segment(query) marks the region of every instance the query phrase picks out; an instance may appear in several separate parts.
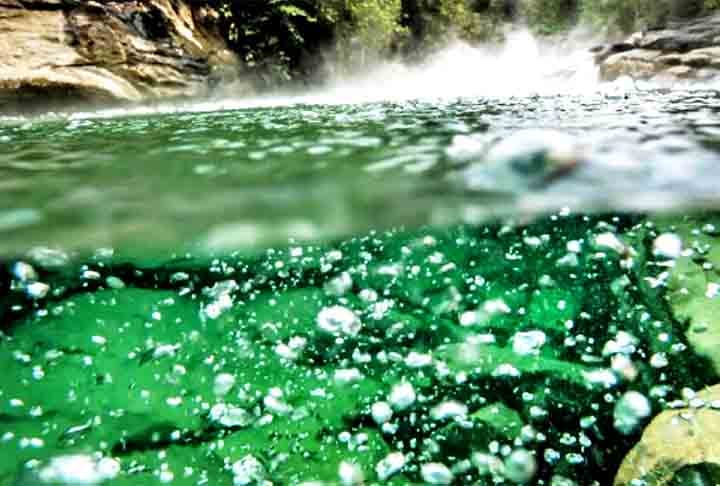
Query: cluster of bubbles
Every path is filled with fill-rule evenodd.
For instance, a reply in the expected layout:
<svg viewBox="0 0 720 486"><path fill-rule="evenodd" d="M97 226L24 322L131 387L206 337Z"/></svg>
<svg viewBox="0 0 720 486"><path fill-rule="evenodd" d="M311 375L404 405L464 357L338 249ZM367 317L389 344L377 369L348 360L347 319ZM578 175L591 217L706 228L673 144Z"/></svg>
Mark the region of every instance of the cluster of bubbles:
<svg viewBox="0 0 720 486"><path fill-rule="evenodd" d="M11 294L19 296L13 312L24 317L3 343L17 373L27 395L0 393L4 411L21 418L27 409L38 420L55 410L36 390L53 380L65 364L79 360L78 380L92 371L100 382L134 380L129 365L145 376L137 405L116 403L117 411L63 431L65 443L82 446L84 437L133 405L177 422L170 431L130 432L94 444L99 452L85 456L72 447L55 451L43 436L6 434L0 441L24 451L46 451L23 465L40 482L94 484L152 469L163 483L179 479L170 459L174 447L203 448L200 457L217 457L234 485L276 485L297 454L326 475L310 480L297 464L292 480L308 485L317 479L352 485L416 481L438 485L482 483L586 484L581 475L598 474L609 464L616 466L653 414L711 378L701 374L675 320L646 301L664 289L675 260L692 253L679 235L644 220L624 217L592 218L563 212L530 226L457 227L442 231L373 233L329 247L309 245L269 250L253 259L237 255L213 260L195 269L175 263L143 269L114 263L109 251L80 266L45 249L10 265ZM185 466L187 477L211 477L213 468L201 463ZM143 466L145 450L161 450L157 466ZM82 398L91 392L73 384L70 395ZM75 325L74 337L62 337L62 326ZM96 323L81 321L92 314Z"/></svg>

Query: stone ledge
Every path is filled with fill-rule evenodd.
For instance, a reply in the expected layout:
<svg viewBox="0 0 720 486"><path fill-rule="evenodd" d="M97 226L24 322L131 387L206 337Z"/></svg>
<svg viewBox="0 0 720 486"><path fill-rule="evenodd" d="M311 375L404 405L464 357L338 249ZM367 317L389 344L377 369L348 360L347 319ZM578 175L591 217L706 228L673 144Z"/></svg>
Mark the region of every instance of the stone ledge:
<svg viewBox="0 0 720 486"><path fill-rule="evenodd" d="M31 99L41 108L44 96L52 105L73 106L88 101L106 103L135 102L174 98L204 97L210 95L219 78L235 80L240 68L239 60L228 50L223 38L203 21L209 12L199 12L200 20L196 21L195 13L186 1L172 2L168 0L91 2L0 0L0 112L25 111Z"/></svg>
<svg viewBox="0 0 720 486"><path fill-rule="evenodd" d="M720 75L720 14L681 23L675 23L667 28L635 33L623 42L597 46L591 50L595 56L595 62L599 65L601 78L606 81L612 81L622 76L629 76L635 79L673 81L689 79L710 79Z"/></svg>

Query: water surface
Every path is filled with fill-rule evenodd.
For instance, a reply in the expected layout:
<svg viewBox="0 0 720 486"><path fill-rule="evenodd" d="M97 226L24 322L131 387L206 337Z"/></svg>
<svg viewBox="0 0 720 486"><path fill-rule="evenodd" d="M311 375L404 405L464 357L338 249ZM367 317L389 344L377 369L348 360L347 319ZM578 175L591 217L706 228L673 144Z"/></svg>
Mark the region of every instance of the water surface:
<svg viewBox="0 0 720 486"><path fill-rule="evenodd" d="M46 120L3 123L0 135L4 149L0 159L2 182L0 225L2 254L21 252L34 244L90 249L100 246L126 247L140 240L149 252L173 244L228 248L276 243L292 238L309 239L335 237L373 228L461 221L470 214L490 215L559 207L626 209L644 210L658 206L717 205L715 173L719 127L717 113L720 99L715 91L634 91L623 94L604 94L412 101L347 105L306 105L123 117ZM487 150L496 140L520 134L515 145L522 158L525 129L552 129L575 139L585 168L536 191L526 191L522 182L489 178L491 183L476 188ZM511 192L516 196L487 198L487 192Z"/></svg>

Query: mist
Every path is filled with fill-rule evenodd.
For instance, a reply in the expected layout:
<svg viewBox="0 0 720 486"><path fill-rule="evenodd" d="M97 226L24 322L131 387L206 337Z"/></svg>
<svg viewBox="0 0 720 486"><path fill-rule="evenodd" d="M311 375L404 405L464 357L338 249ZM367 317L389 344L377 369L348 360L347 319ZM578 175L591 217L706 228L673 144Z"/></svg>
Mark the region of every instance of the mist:
<svg viewBox="0 0 720 486"><path fill-rule="evenodd" d="M590 48L602 42L592 37L581 27L557 41L536 38L528 29L520 28L507 34L505 42L499 45L472 46L456 40L416 65L379 60L350 75L338 76L299 92L279 91L250 97L233 95L232 89L225 89L223 96L207 100L164 103L131 107L113 108L73 113L70 118L106 117L181 112L201 112L301 105L329 105L426 100L432 101L482 97L499 98L536 96L605 94L620 95L640 90L665 89L716 89L718 83L688 82L660 83L656 81L648 82L624 76L612 82L602 82Z"/></svg>

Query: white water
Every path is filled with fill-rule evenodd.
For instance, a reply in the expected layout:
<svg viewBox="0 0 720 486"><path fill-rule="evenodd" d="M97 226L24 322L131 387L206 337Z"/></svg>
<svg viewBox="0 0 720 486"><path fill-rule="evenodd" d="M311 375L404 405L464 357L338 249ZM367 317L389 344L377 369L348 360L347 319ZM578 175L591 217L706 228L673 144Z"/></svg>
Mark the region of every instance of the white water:
<svg viewBox="0 0 720 486"><path fill-rule="evenodd" d="M588 49L592 44L586 40L574 42L572 47L543 44L525 30L511 33L501 47L473 47L457 41L420 65L411 67L398 63L381 63L352 78L338 79L302 94L284 94L266 95L250 98L228 96L224 98L198 102L170 103L151 106L100 110L90 113L75 113L72 117L83 118L177 112L197 112L305 104L351 104L386 101L429 100L449 100L465 97L505 97L560 94L560 93L591 94L628 89L628 83L603 84L599 82L597 68Z"/></svg>
<svg viewBox="0 0 720 486"><path fill-rule="evenodd" d="M561 45L544 43L535 38L526 30L520 30L509 34L505 43L499 47L474 47L459 42L452 44L419 66L408 66L398 63L381 63L354 77L338 79L300 94L283 93L253 97L234 97L231 93L222 98L202 101L175 102L128 108L117 108L75 113L70 118L89 118L183 112L205 112L266 107L290 106L299 104L322 105L355 104L373 102L398 102L412 100L442 101L466 97L507 97L548 96L561 94L576 95L589 95L620 94L659 87L681 89L716 89L720 86L695 82L661 86L656 83L636 82L626 76L611 83L601 82L589 48L598 43L579 33L571 36Z"/></svg>
<svg viewBox="0 0 720 486"><path fill-rule="evenodd" d="M526 31L518 31L509 35L505 44L499 48L480 48L461 43L457 43L445 49L422 65L410 68L394 65L381 66L359 79L335 83L325 92L314 97L329 102L347 100L354 102L418 99L446 99L483 96L492 97L547 95L570 92L577 93L597 92L600 86L598 72L586 45L565 49L558 46L544 45Z"/></svg>

